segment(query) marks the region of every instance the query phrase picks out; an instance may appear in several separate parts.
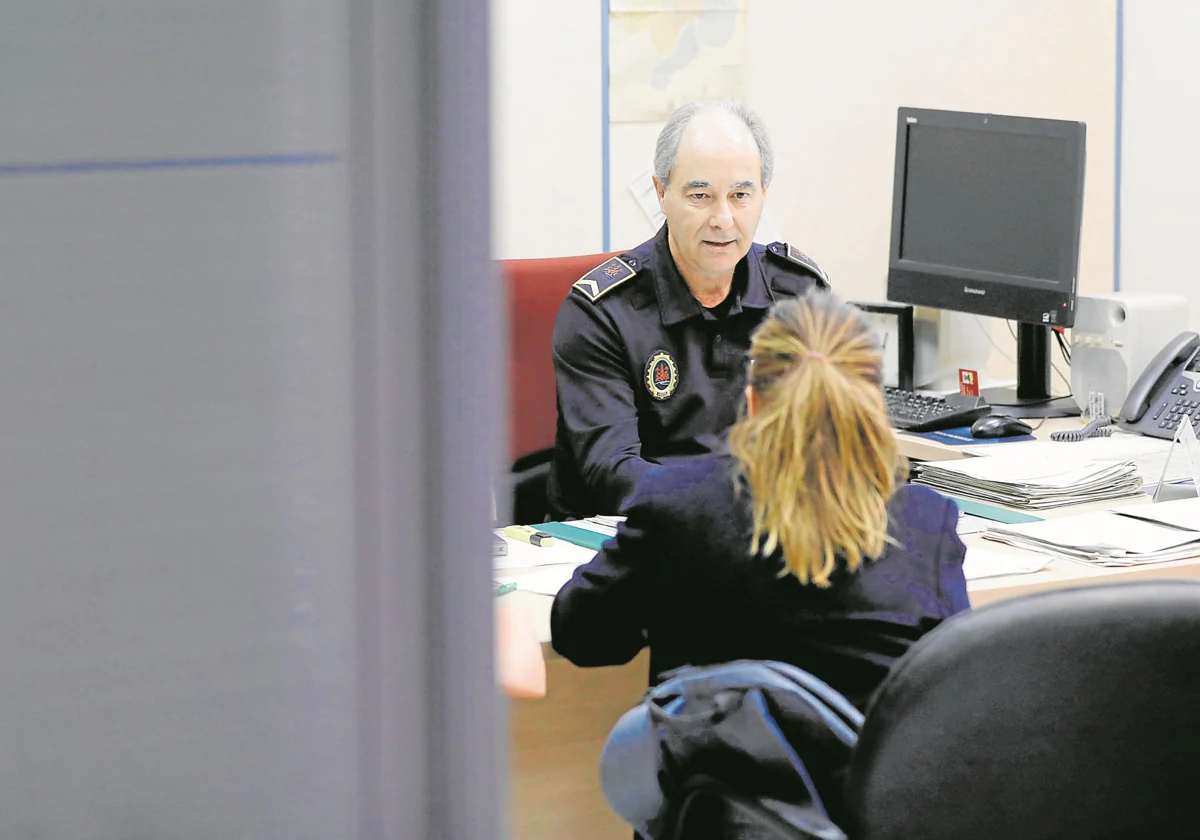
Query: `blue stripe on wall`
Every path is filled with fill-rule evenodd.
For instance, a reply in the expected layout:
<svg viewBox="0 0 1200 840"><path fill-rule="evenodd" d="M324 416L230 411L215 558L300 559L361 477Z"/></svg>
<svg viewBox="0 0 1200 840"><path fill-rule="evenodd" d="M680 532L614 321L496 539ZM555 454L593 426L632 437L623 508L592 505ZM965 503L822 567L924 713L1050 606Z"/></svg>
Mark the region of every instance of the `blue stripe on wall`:
<svg viewBox="0 0 1200 840"><path fill-rule="evenodd" d="M1113 291L1120 291L1121 285L1120 265L1121 261L1121 207L1122 185L1123 79L1124 46L1123 29L1124 17L1123 12L1124 0L1116 0L1116 18L1115 129L1114 216Z"/></svg>
<svg viewBox="0 0 1200 840"><path fill-rule="evenodd" d="M88 160L53 162L0 164L0 177L94 173L106 173L132 171L181 170L241 167L277 167L322 165L339 162L339 156L326 153L295 153L240 156L114 160Z"/></svg>
<svg viewBox="0 0 1200 840"><path fill-rule="evenodd" d="M610 4L609 0L601 0L601 83L602 87L601 104L601 132L602 228L602 249L605 253L611 250L611 207L610 184L610 104L609 99L610 81L609 34Z"/></svg>

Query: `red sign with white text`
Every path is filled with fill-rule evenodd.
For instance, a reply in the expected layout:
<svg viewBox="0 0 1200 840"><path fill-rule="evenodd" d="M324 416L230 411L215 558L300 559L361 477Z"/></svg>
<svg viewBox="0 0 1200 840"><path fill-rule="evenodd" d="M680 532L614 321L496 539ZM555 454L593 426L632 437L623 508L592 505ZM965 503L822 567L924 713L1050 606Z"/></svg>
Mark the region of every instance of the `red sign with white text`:
<svg viewBox="0 0 1200 840"><path fill-rule="evenodd" d="M979 388L978 375L976 371L967 369L959 369L960 393L970 396L979 396Z"/></svg>

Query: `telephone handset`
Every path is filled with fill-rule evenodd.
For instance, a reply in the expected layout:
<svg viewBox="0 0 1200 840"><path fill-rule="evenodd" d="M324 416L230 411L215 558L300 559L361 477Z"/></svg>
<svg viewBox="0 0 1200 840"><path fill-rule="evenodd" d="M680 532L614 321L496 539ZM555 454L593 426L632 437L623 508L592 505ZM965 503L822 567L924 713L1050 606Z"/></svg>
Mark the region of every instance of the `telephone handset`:
<svg viewBox="0 0 1200 840"><path fill-rule="evenodd" d="M1194 332L1183 332L1170 341L1152 360L1132 387L1118 417L1119 427L1154 437L1172 439L1181 421L1200 423L1200 335Z"/></svg>

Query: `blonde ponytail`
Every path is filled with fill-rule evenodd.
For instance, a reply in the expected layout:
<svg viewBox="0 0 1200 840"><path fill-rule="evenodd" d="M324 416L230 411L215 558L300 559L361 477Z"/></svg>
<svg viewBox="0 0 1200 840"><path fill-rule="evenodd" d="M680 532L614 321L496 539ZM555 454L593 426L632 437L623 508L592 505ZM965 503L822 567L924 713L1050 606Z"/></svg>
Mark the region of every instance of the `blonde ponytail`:
<svg viewBox="0 0 1200 840"><path fill-rule="evenodd" d="M887 504L908 468L887 420L880 383L882 354L869 325L858 310L826 292L813 292L801 299L777 303L751 340L749 381L755 392L757 409L752 417L744 413L730 433L729 446L749 487L753 506L752 552L769 555L781 549L786 571L805 583L827 586L840 558L851 571L883 552L888 526Z"/></svg>

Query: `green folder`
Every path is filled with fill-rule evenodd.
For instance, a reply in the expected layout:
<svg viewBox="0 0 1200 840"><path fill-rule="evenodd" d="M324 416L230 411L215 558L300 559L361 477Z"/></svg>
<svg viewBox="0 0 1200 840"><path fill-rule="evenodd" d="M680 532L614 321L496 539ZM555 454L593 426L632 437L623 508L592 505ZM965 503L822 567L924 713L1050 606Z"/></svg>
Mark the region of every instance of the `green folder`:
<svg viewBox="0 0 1200 840"><path fill-rule="evenodd" d="M1010 524L1041 521L1040 517L995 506L981 502L965 499L955 496L951 496L957 504L960 512L969 514L995 521Z"/></svg>
<svg viewBox="0 0 1200 840"><path fill-rule="evenodd" d="M549 522L536 524L537 530L569 543L593 550L598 550L610 538L600 533L561 522ZM953 497L961 511L994 521L1010 524L1027 522L1040 521L1041 517L1006 509L976 501Z"/></svg>
<svg viewBox="0 0 1200 840"><path fill-rule="evenodd" d="M569 543L594 550L598 550L610 538L600 533L561 522L545 522L534 526L537 530Z"/></svg>

